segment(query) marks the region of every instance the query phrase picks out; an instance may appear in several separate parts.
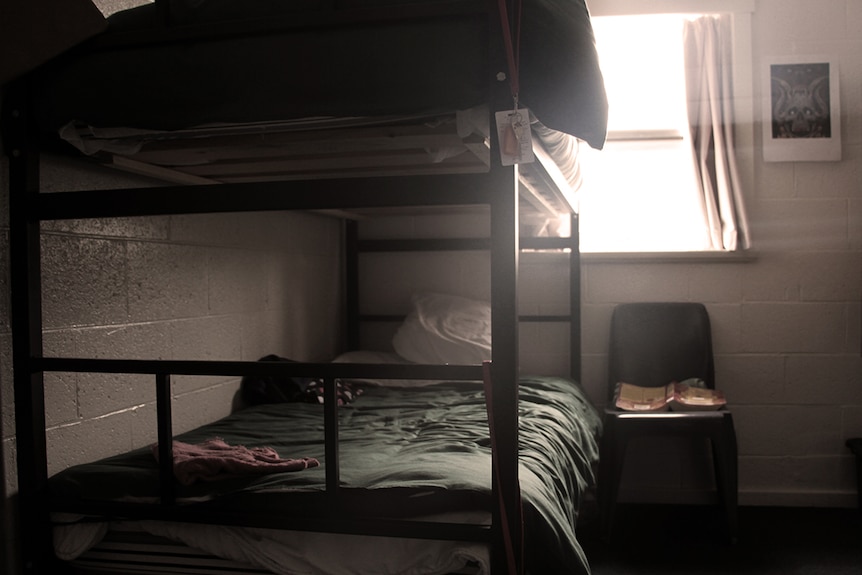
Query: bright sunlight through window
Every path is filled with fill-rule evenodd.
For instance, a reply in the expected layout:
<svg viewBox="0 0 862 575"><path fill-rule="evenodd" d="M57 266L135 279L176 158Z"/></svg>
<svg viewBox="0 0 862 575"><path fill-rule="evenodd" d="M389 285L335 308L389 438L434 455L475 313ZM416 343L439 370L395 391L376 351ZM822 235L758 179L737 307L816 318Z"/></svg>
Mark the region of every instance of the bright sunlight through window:
<svg viewBox="0 0 862 575"><path fill-rule="evenodd" d="M704 219L696 192L687 121L683 55L682 23L685 16L675 15L593 17L593 24L609 102L609 136L604 150L598 151L582 145L581 158L584 183L580 193L580 218L581 252L642 252L701 251L709 248Z"/></svg>

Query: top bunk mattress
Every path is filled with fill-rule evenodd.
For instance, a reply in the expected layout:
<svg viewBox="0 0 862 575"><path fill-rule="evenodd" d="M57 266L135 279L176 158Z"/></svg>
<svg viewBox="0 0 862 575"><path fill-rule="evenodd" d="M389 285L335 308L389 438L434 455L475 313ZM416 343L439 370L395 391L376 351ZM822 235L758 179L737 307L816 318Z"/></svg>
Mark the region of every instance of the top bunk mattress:
<svg viewBox="0 0 862 575"><path fill-rule="evenodd" d="M490 20L487 2L472 0L383 0L339 3L292 1L170 0L167 12L149 4L109 16L106 31L41 67L31 78L36 119L42 129L53 133L70 124L95 128L126 128L173 131L203 126L279 122L307 119L423 115L469 109L489 103L489 24L499 27L499 21ZM519 38L520 102L545 126L601 148L605 139L607 106L588 10L583 0L523 0Z"/></svg>

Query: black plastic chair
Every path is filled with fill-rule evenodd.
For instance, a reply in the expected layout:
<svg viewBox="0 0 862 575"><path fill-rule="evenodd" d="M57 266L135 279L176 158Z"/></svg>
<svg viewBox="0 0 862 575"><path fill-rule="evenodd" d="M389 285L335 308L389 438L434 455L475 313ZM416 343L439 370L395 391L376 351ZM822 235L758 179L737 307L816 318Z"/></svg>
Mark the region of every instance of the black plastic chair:
<svg viewBox="0 0 862 575"><path fill-rule="evenodd" d="M735 541L737 536L738 466L736 437L731 412L725 408L715 411L665 412L628 412L617 409L612 402L617 381L641 386L656 387L691 378L701 378L710 389L715 387L714 363L710 320L705 306L699 303L677 302L620 304L614 309L611 321L609 355L608 402L604 415L604 427L601 445L598 492L605 536L611 539L613 534L615 509L628 445L632 438L651 436L686 436L707 438L711 447L719 502L724 508L730 541Z"/></svg>

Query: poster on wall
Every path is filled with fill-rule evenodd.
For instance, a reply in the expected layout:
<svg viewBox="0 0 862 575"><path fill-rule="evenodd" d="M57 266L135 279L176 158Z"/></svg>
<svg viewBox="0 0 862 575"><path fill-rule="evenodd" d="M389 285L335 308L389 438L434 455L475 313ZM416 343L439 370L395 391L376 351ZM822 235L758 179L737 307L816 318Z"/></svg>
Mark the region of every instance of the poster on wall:
<svg viewBox="0 0 862 575"><path fill-rule="evenodd" d="M810 56L794 56L767 59L764 72L763 101L763 149L764 161L841 161L840 116L838 73L837 63L834 58Z"/></svg>

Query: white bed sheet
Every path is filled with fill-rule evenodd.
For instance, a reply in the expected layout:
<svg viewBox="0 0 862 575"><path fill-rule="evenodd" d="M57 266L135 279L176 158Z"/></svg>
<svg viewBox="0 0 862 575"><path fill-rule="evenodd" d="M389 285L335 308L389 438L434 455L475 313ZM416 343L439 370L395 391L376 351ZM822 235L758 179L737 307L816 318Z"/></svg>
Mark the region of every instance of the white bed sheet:
<svg viewBox="0 0 862 575"><path fill-rule="evenodd" d="M457 572L472 564L476 565L480 575L490 574L490 561L488 547L480 543L294 531L259 528L153 521L82 522L83 517L67 514L54 514L54 551L61 560L72 561L80 557L104 538L109 529L124 531L141 531L175 541L222 558L259 567L280 575L442 575ZM462 514L455 515L439 515L426 520L483 522L482 514Z"/></svg>

